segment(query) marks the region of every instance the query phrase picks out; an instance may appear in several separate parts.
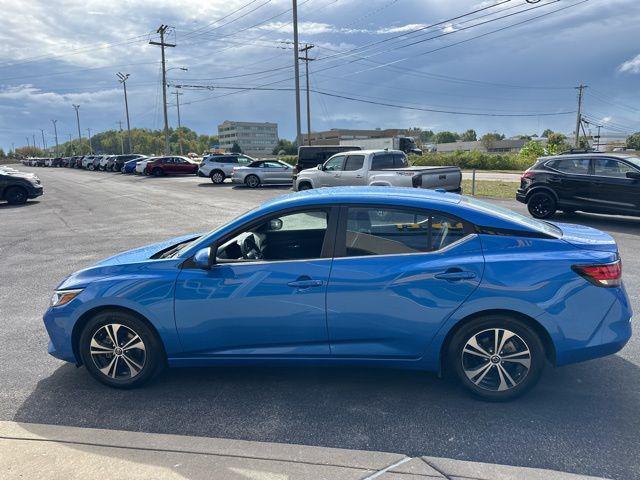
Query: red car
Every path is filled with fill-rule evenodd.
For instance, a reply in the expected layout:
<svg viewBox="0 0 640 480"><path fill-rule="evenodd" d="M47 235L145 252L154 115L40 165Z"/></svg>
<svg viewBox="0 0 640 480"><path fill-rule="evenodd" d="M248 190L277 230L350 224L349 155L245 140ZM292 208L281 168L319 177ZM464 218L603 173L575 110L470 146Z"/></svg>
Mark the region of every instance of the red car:
<svg viewBox="0 0 640 480"><path fill-rule="evenodd" d="M145 169L144 173L148 175L161 176L175 174L196 174L198 170L199 165L188 158L177 156L167 156L165 157L159 157L147 163Z"/></svg>

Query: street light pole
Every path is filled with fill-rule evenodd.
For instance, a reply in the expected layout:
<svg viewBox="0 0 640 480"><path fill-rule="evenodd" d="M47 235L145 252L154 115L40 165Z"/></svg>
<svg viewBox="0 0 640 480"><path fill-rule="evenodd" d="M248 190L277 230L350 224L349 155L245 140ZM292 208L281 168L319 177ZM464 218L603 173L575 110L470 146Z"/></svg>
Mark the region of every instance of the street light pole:
<svg viewBox="0 0 640 480"><path fill-rule="evenodd" d="M41 131L43 147L43 151L46 151L47 147L44 134L44 129L40 129Z"/></svg>
<svg viewBox="0 0 640 480"><path fill-rule="evenodd" d="M53 124L54 128L54 132L56 148L56 156L59 156L59 148L57 132L57 125L56 127L57 120L51 120Z"/></svg>
<svg viewBox="0 0 640 480"><path fill-rule="evenodd" d="M125 106L127 126L128 136L128 153L132 153L132 143L131 136L130 121L128 109L128 100L127 95L126 82L130 75L127 73L125 74L118 71L117 76L119 78L119 82L122 83L124 92Z"/></svg>
<svg viewBox="0 0 640 480"><path fill-rule="evenodd" d="M82 146L82 141L80 124L79 115L79 111L80 105L72 104L74 105L72 105L75 110L77 119L77 128L78 132L79 146L80 152L81 154Z"/></svg>

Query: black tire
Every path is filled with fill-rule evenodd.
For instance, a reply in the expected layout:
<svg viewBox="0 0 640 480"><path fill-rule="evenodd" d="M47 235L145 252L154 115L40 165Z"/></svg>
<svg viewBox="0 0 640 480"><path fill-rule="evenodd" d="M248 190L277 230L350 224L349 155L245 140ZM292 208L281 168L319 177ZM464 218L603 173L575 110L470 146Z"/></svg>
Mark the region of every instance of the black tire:
<svg viewBox="0 0 640 480"><path fill-rule="evenodd" d="M14 187L9 187L5 193L5 198L9 204L13 205L17 205L26 203L28 199L28 194L27 190L22 187L16 186L12 186Z"/></svg>
<svg viewBox="0 0 640 480"><path fill-rule="evenodd" d="M258 176L256 175L250 174L252 175L248 175L245 179L245 184L250 188L256 188L261 185L260 184L260 180Z"/></svg>
<svg viewBox="0 0 640 480"><path fill-rule="evenodd" d="M154 176L159 177L164 175L164 174L163 170L159 168L155 168L152 172Z"/></svg>
<svg viewBox="0 0 640 480"><path fill-rule="evenodd" d="M135 388L147 382L165 366L165 356L159 338L146 323L134 315L119 311L105 311L96 315L87 322L80 336L79 343L79 350L83 363L91 375L97 380L104 384L114 388L125 389ZM139 344L131 334L137 335L143 344L144 349L130 347L127 352L106 353L112 345L107 332L111 325L120 325L115 331L119 348L134 340L134 344ZM91 354L92 347L95 352L104 350L105 354ZM93 338L97 341L98 348L92 343Z"/></svg>
<svg viewBox="0 0 640 480"><path fill-rule="evenodd" d="M223 171L219 170L215 170L210 173L210 177L211 181L215 184L221 184L223 183L225 179L225 175Z"/></svg>
<svg viewBox="0 0 640 480"><path fill-rule="evenodd" d="M301 182L298 186L298 191L302 191L311 189L313 188L311 184L307 182Z"/></svg>
<svg viewBox="0 0 640 480"><path fill-rule="evenodd" d="M487 401L495 402L510 401L522 395L535 386L539 379L546 363L544 346L537 333L523 321L503 315L492 315L472 320L463 326L452 336L447 354L447 366L453 370L464 387L477 397ZM503 347L495 354L494 347L496 334L498 338L498 345ZM480 347L489 355L486 359L480 348L470 346L469 341ZM524 352L520 354L512 352ZM528 370L526 363L528 359Z"/></svg>
<svg viewBox="0 0 640 480"><path fill-rule="evenodd" d="M527 207L530 214L534 217L540 219L545 219L554 215L557 208L556 200L552 194L544 191L536 192L531 195L527 201Z"/></svg>

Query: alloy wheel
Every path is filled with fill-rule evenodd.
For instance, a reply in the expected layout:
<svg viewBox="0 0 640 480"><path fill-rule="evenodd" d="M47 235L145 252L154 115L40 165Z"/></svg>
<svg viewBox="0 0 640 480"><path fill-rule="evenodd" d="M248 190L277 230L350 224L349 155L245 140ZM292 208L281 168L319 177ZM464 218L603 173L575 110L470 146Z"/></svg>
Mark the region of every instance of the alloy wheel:
<svg viewBox="0 0 640 480"><path fill-rule="evenodd" d="M211 175L211 179L213 183L218 184L222 183L224 181L224 177L220 172L216 172Z"/></svg>
<svg viewBox="0 0 640 480"><path fill-rule="evenodd" d="M502 328L491 328L475 333L465 344L461 355L462 369L467 378L479 388L496 392L503 392L517 386L525 379L531 368L532 357L530 349L526 342L518 335L512 331Z"/></svg>
<svg viewBox="0 0 640 480"><path fill-rule="evenodd" d="M550 196L546 194L535 194L530 200L528 205L530 213L537 218L546 218L552 215L555 210L554 200Z"/></svg>
<svg viewBox="0 0 640 480"><path fill-rule="evenodd" d="M260 182L257 176L253 175L251 175L246 179L246 183L250 188L254 188L258 186Z"/></svg>
<svg viewBox="0 0 640 480"><path fill-rule="evenodd" d="M131 328L121 324L109 323L99 328L92 336L89 350L94 364L104 375L113 379L129 379L138 375L145 368L146 354L146 347L141 337Z"/></svg>

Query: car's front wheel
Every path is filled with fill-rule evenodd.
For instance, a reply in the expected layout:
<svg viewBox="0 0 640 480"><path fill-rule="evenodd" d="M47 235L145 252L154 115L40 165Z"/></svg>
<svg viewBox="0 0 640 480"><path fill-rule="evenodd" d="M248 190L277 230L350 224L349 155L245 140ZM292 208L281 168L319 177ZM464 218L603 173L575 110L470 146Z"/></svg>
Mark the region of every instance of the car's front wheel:
<svg viewBox="0 0 640 480"><path fill-rule="evenodd" d="M527 207L530 214L534 217L540 219L545 219L551 217L556 211L557 206L555 198L549 192L536 192L531 195L527 202Z"/></svg>
<svg viewBox="0 0 640 480"><path fill-rule="evenodd" d="M225 175L222 171L216 170L211 173L210 177L211 181L215 184L221 184L223 183L225 179Z"/></svg>
<svg viewBox="0 0 640 480"><path fill-rule="evenodd" d="M111 387L126 389L136 387L144 383L154 376L164 364L164 355L158 338L147 324L132 314L118 311L107 311L98 314L89 320L81 334L79 342L79 349L83 363L91 375L99 381Z"/></svg>
<svg viewBox="0 0 640 480"><path fill-rule="evenodd" d="M154 176L158 177L163 176L164 173L162 169L158 168L155 168L152 172Z"/></svg>
<svg viewBox="0 0 640 480"><path fill-rule="evenodd" d="M298 191L302 191L312 189L312 185L308 182L301 182L298 186Z"/></svg>
<svg viewBox="0 0 640 480"><path fill-rule="evenodd" d="M251 188L255 188L259 186L260 184L260 180L258 176L254 175L248 175L245 180L245 184L249 187Z"/></svg>
<svg viewBox="0 0 640 480"><path fill-rule="evenodd" d="M450 365L463 385L476 396L489 401L507 401L522 395L537 383L544 368L546 359L543 345L537 333L521 320L498 315L474 320L464 325L456 332L449 345L448 360Z"/></svg>
<svg viewBox="0 0 640 480"><path fill-rule="evenodd" d="M15 205L22 204L26 203L28 199L28 193L24 188L20 187L11 187L6 190L5 197L9 204Z"/></svg>

